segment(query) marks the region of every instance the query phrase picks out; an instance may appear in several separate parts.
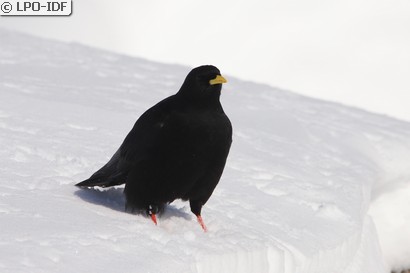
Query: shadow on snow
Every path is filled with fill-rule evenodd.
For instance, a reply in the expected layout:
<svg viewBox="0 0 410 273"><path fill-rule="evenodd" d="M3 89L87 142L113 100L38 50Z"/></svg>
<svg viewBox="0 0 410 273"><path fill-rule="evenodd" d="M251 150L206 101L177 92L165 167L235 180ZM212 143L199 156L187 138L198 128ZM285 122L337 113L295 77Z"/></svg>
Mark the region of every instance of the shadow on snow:
<svg viewBox="0 0 410 273"><path fill-rule="evenodd" d="M100 188L78 189L74 194L86 202L106 207L116 211L132 214L142 214L140 213L131 212L125 210L125 204L126 202L122 187L112 187L106 189ZM163 220L173 217L179 217L188 220L192 220L192 214L188 213L181 208L177 208L172 205L166 205L164 211L158 216Z"/></svg>

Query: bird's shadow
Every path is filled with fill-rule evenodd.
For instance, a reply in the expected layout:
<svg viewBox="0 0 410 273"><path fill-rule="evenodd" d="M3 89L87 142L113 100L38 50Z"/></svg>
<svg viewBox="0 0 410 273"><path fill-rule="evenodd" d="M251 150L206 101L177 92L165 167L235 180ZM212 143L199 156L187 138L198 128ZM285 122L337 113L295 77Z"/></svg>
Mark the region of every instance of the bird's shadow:
<svg viewBox="0 0 410 273"><path fill-rule="evenodd" d="M125 197L123 193L123 188L112 187L107 189L96 188L82 189L77 190L74 194L83 200L90 203L103 206L109 208L113 210L131 214L142 214L138 212L133 212L125 210L125 206L126 202ZM178 208L171 204L168 204L160 214L161 219L164 220L174 217L178 217L183 218L187 220L191 220L192 218L191 214L186 212L183 208Z"/></svg>
<svg viewBox="0 0 410 273"><path fill-rule="evenodd" d="M78 189L74 194L83 200L90 203L107 207L114 210L118 211L125 212L125 198L123 194L123 188L116 188L114 187L106 189L96 188Z"/></svg>

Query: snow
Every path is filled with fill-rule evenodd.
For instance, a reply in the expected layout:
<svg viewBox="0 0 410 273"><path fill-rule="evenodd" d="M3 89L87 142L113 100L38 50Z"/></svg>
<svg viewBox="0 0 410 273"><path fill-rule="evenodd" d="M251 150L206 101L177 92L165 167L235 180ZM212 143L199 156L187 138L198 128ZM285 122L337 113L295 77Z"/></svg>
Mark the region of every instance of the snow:
<svg viewBox="0 0 410 273"><path fill-rule="evenodd" d="M406 227L409 221L408 200L410 176L410 124L397 120L332 103L312 99L264 85L228 77L221 100L234 128L234 141L224 174L217 188L203 210L203 217L209 231L203 232L185 202L178 201L171 204L155 225L146 217L124 212L124 200L121 187L80 191L74 184L88 177L108 160L118 147L136 120L148 107L177 91L190 68L147 61L71 43L56 42L11 32L0 29L0 196L0 272L268 272L339 273L388 272L389 268L403 268L409 265L409 243L410 233Z"/></svg>

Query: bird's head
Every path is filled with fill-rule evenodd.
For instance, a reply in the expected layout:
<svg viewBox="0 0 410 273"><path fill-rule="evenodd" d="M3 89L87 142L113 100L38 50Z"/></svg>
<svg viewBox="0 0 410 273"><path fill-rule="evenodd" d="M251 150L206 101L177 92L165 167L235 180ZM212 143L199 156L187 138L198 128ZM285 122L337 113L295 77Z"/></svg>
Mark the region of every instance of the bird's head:
<svg viewBox="0 0 410 273"><path fill-rule="evenodd" d="M217 101L219 102L220 93L222 88L222 84L228 82L221 74L218 68L214 66L210 65L204 65L193 69L187 76L181 88L178 93L190 100L204 102Z"/></svg>

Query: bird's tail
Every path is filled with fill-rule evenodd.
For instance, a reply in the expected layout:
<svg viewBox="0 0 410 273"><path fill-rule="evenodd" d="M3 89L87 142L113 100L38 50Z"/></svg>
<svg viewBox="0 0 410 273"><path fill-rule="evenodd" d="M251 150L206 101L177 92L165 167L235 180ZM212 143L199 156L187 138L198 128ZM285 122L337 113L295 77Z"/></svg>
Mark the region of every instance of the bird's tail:
<svg viewBox="0 0 410 273"><path fill-rule="evenodd" d="M109 179L105 179L102 177L93 177L93 176L81 182L75 185L75 186L83 188L94 187L96 186L101 187L109 187L111 186L123 184L122 182L115 182L115 180Z"/></svg>
<svg viewBox="0 0 410 273"><path fill-rule="evenodd" d="M83 181L75 185L83 188L99 186L100 187L107 187L124 184L126 180L127 175L127 171L123 168L118 167L119 163L120 153L119 149L113 156L108 163L106 163L103 167L93 174L90 178Z"/></svg>
<svg viewBox="0 0 410 273"><path fill-rule="evenodd" d="M76 185L76 186L84 188L89 187L94 187L96 186L101 187L109 187L117 185L120 185L125 183L125 177L124 175L120 173L120 174L110 176L106 176L96 173L88 179L85 180L77 184Z"/></svg>

